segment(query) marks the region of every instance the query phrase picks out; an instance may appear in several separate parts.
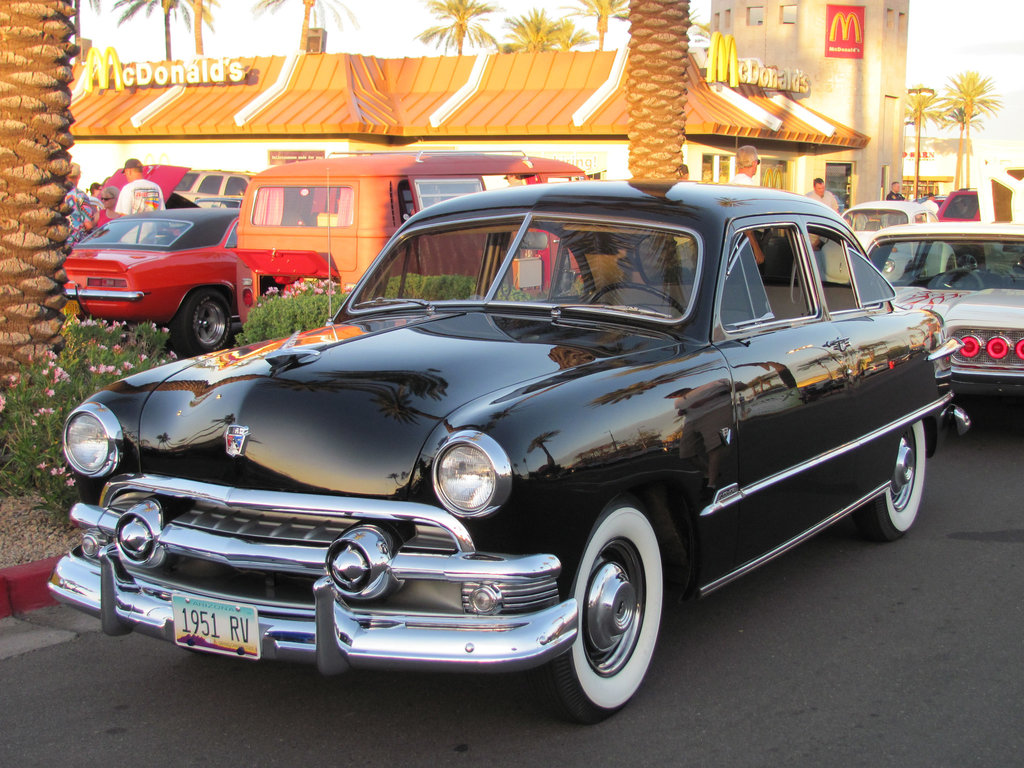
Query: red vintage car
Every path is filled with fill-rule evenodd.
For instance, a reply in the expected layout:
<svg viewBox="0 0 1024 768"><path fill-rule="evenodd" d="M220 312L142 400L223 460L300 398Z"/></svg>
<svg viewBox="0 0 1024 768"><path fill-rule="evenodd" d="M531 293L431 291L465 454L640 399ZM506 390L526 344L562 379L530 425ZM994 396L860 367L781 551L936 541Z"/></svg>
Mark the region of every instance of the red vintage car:
<svg viewBox="0 0 1024 768"><path fill-rule="evenodd" d="M244 322L254 300L252 272L235 252L238 209L181 208L113 219L74 247L64 266L68 277L64 293L74 302L69 309L107 320L152 321L169 327L175 352L187 357L228 347L233 322Z"/></svg>

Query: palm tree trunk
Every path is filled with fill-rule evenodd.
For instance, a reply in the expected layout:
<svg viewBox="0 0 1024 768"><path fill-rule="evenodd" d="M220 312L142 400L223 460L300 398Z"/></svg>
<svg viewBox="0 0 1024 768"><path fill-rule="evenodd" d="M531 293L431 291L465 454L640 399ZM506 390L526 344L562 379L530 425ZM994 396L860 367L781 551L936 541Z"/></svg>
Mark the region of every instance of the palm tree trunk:
<svg viewBox="0 0 1024 768"><path fill-rule="evenodd" d="M165 0L164 7L164 24L165 46L165 61L172 61L171 34L170 12L170 8L168 4Z"/></svg>
<svg viewBox="0 0 1024 768"><path fill-rule="evenodd" d="M973 117L973 113L965 113L965 170L964 187L971 188L971 157L972 151L970 133L970 127Z"/></svg>
<svg viewBox="0 0 1024 768"><path fill-rule="evenodd" d="M300 42L299 51L305 51L306 47L306 43L310 26L310 20L315 0L303 0L304 4L304 16L300 34Z"/></svg>
<svg viewBox="0 0 1024 768"><path fill-rule="evenodd" d="M0 214L0 372L13 373L33 357L61 347L63 265L68 224L61 211L70 169L71 125L70 105L71 58L78 50L70 41L74 30L74 5L63 0L25 0L0 6Z"/></svg>
<svg viewBox="0 0 1024 768"><path fill-rule="evenodd" d="M630 34L626 95L629 114L629 169L633 177L638 179L673 178L681 157L682 147L685 139L686 73L688 50L689 0L632 0L629 10Z"/></svg>
<svg viewBox="0 0 1024 768"><path fill-rule="evenodd" d="M193 14L195 53L196 57L202 57L204 54L202 30L204 0L193 0Z"/></svg>

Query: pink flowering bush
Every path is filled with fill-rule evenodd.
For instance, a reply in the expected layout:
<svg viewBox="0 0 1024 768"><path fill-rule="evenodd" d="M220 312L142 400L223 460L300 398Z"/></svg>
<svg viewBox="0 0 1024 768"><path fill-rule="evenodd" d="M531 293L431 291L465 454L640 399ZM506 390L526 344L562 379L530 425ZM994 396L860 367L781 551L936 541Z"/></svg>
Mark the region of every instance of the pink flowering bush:
<svg viewBox="0 0 1024 768"><path fill-rule="evenodd" d="M264 294L250 312L242 331L236 338L235 343L240 346L289 336L296 331L310 330L323 326L337 310L346 296L336 285L332 287L327 280L309 280L299 281L287 286L283 290L273 289Z"/></svg>
<svg viewBox="0 0 1024 768"><path fill-rule="evenodd" d="M70 318L64 324L65 349L59 354L49 353L24 367L17 376L9 376L0 381L0 495L37 494L47 509L64 511L75 500L74 480L62 453L63 424L69 412L94 392L123 377L168 361L171 357L164 350L169 333L150 323L131 326Z"/></svg>

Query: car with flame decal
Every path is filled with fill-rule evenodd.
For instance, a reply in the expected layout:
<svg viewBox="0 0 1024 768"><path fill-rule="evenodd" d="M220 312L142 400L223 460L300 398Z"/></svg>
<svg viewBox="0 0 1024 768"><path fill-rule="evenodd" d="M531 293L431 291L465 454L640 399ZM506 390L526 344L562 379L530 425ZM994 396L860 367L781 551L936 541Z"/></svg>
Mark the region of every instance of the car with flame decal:
<svg viewBox="0 0 1024 768"><path fill-rule="evenodd" d="M895 227L876 233L869 246L869 257L897 289L899 302L905 306L929 308L943 318L947 334L961 343L960 349L952 356L952 387L957 394L1018 395L1024 393L1024 226L1017 224L987 224L958 222Z"/></svg>
<svg viewBox="0 0 1024 768"><path fill-rule="evenodd" d="M889 542L907 533L920 513L927 460L951 425L967 428L966 415L950 402L949 357L955 349L934 312L896 307L893 289L867 259L844 221L819 204L777 190L670 182L587 182L513 187L442 201L413 215L389 241L330 323L312 332L176 362L126 378L93 395L68 416L63 441L81 493L70 518L82 531L81 545L59 561L49 586L56 598L98 617L109 635L136 631L197 651L243 658L310 662L327 675L354 668L493 671L530 670L559 712L577 722L597 722L623 707L640 687L654 653L663 610L684 610L665 596L704 598L849 515L867 538Z"/></svg>

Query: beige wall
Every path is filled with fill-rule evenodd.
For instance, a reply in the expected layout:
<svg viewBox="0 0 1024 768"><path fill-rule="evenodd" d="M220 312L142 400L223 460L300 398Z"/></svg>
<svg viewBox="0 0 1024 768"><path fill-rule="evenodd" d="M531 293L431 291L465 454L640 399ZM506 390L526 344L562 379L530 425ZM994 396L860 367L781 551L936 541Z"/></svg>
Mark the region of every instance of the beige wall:
<svg viewBox="0 0 1024 768"><path fill-rule="evenodd" d="M763 64L803 70L810 78L811 92L799 99L804 105L871 137L865 150L835 151L823 148L795 163L795 191L809 189L814 176L824 176L825 162L853 162L852 204L880 198L887 180L900 180L903 168L903 128L909 0L729 0L711 0L711 29L735 36L739 58L759 58ZM862 59L825 58L826 6L832 3L865 7L864 55ZM781 24L783 6L796 6L796 24ZM756 26L747 23L752 9L764 22Z"/></svg>

